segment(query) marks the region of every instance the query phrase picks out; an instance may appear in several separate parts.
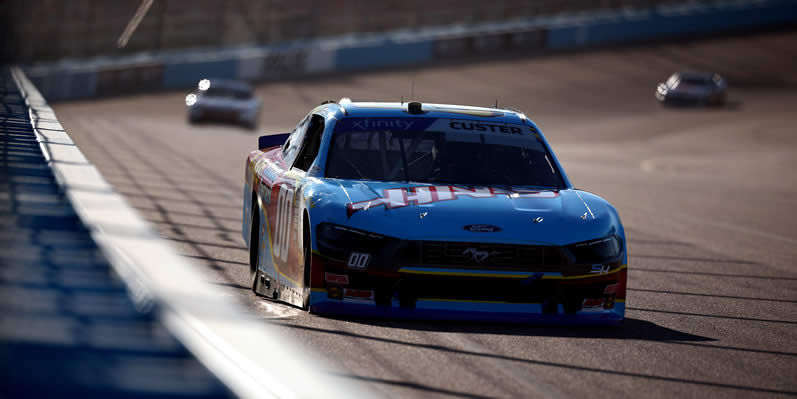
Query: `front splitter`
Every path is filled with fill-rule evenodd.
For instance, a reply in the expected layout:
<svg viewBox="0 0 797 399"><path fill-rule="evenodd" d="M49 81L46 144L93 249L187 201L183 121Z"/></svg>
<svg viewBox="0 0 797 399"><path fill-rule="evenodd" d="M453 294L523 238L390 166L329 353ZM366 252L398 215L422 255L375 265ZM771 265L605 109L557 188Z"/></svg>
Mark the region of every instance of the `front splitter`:
<svg viewBox="0 0 797 399"><path fill-rule="evenodd" d="M330 299L325 291L312 291L310 300L311 312L323 315L378 318L420 319L497 322L566 325L617 325L623 322L625 310L625 301L617 301L612 309L596 309L584 310L571 314L565 314L560 304L557 314L544 314L541 303L519 303L424 299L418 299L415 308L401 307L395 299L390 306L377 306L373 301L354 299Z"/></svg>

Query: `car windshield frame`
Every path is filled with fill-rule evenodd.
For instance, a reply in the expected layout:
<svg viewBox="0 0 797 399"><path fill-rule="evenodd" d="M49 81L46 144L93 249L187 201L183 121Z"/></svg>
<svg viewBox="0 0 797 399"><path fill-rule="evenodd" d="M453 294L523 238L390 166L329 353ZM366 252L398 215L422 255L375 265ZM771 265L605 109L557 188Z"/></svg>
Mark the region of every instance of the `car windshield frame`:
<svg viewBox="0 0 797 399"><path fill-rule="evenodd" d="M503 125L534 132L534 137L527 135L521 136L492 132L458 132L427 130L421 131L385 129L365 130L336 129L330 140L324 172L325 178L393 182L495 186L524 186L558 190L567 188L567 181L549 147L532 127L525 125L503 124ZM528 162L527 169L517 168L523 171L535 170L535 174L522 181L505 171L512 164L523 166L522 162ZM355 149L338 140L351 140L355 135L368 135L368 148ZM428 174L414 172L413 168L418 162L431 162ZM355 150L360 152L356 166L350 159ZM517 155L517 159L507 159L498 155L512 155L513 151ZM464 153L474 155L476 159L469 159ZM352 173L341 173L347 166ZM345 149L347 156L341 157L340 151ZM366 162L364 157L370 157L374 162ZM538 173L543 167L548 173ZM445 163L445 167L434 168ZM478 124L479 120L469 121Z"/></svg>

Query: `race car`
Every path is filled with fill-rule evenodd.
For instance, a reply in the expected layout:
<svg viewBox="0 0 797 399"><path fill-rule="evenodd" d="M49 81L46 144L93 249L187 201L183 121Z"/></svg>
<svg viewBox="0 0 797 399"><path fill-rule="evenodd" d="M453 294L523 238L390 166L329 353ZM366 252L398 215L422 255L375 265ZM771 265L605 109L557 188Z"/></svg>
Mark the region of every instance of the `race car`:
<svg viewBox="0 0 797 399"><path fill-rule="evenodd" d="M626 238L616 209L599 196L574 188L539 128L520 111L440 104L356 102L344 99L322 104L305 116L292 132L259 137L259 148L248 155L245 170L243 237L249 249L251 288L255 293L295 305L315 314L577 324L618 324L624 319L627 267Z"/></svg>
<svg viewBox="0 0 797 399"><path fill-rule="evenodd" d="M673 73L665 82L658 84L655 94L656 99L663 104L690 104L713 105L720 105L724 104L727 96L727 84L724 78L715 73L691 72Z"/></svg>
<svg viewBox="0 0 797 399"><path fill-rule="evenodd" d="M240 124L250 129L255 129L257 125L261 103L248 84L239 81L218 79L202 79L198 84L198 91L186 95L186 104L188 108L188 121L192 124L203 121L228 122Z"/></svg>

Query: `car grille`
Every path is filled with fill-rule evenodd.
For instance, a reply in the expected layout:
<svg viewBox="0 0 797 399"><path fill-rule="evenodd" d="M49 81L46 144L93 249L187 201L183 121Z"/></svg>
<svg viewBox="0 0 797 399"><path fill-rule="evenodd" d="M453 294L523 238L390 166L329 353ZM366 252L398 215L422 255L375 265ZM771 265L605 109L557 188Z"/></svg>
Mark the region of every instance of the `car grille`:
<svg viewBox="0 0 797 399"><path fill-rule="evenodd" d="M411 241L404 248L404 263L421 266L432 267L455 267L460 268L514 270L525 271L558 272L566 262L559 247L486 243L446 242L422 241Z"/></svg>

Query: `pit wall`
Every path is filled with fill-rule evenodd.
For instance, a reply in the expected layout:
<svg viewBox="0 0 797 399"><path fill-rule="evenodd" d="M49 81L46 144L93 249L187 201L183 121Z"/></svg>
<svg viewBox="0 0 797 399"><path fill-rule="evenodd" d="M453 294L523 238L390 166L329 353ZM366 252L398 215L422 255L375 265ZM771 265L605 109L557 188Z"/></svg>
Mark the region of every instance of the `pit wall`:
<svg viewBox="0 0 797 399"><path fill-rule="evenodd" d="M734 0L726 1L681 3L644 9L629 8L553 17L530 18L487 24L450 26L409 31L397 31L387 34L351 36L259 47L148 54L75 61L25 67L26 73L50 102L165 90L194 88L198 80L208 77L245 80L255 82L294 78L316 74L426 64L444 60L509 52L533 54L659 40L737 32L768 27L788 26L797 22L797 0Z"/></svg>

